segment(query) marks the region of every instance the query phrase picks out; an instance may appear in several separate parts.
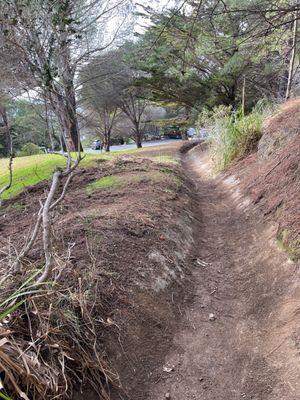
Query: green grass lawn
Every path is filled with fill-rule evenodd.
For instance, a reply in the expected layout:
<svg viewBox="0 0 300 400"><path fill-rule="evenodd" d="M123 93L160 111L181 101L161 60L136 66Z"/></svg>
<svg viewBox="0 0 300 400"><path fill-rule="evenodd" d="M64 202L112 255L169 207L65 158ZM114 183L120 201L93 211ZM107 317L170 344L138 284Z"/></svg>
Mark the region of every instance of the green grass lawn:
<svg viewBox="0 0 300 400"><path fill-rule="evenodd" d="M23 191L26 187L34 185L44 180L48 180L56 167L63 167L65 164L65 160L61 155L44 154L25 157L18 157L13 160L13 183L11 188L2 195L3 199L7 199L15 196ZM8 181L9 172L8 171L8 159L0 159L0 187L3 187ZM108 155L104 154L100 155L96 154L87 154L81 165L84 166L91 164L96 160L100 158L105 159L109 159L114 155Z"/></svg>
<svg viewBox="0 0 300 400"><path fill-rule="evenodd" d="M42 181L49 179L56 167L63 167L65 164L65 160L61 155L45 154L32 156L15 158L13 162L13 183L11 188L5 192L2 196L3 199L9 199L19 194L27 187L32 186ZM80 163L81 167L85 167L88 165L93 165L94 162L100 159L109 160L117 155L127 154L141 153L141 157L147 149L133 149L108 153L86 153L84 160ZM0 188L7 184L9 175L8 167L9 159L0 159ZM171 162L172 157L163 155L163 151L160 149L157 153L157 159L161 162Z"/></svg>

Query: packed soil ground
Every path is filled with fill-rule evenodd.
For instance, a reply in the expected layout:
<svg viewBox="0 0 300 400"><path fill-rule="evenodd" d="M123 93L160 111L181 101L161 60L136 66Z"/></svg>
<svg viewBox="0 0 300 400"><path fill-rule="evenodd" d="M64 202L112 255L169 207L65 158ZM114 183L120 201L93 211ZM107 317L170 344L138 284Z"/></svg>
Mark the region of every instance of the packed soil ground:
<svg viewBox="0 0 300 400"><path fill-rule="evenodd" d="M174 335L172 347L164 361L153 373L158 378L150 384L143 398L151 400L162 399L186 400L190 399L221 400L253 399L258 400L295 400L300 398L300 367L299 360L300 337L299 306L300 299L299 282L299 265L288 260L287 255L275 244L276 226L266 223L263 215L253 209L250 200L242 196L234 177L226 176L213 177L208 154L196 148L189 152L184 161L185 170L195 185L194 202L194 213L196 220L194 233L195 245L190 261L193 266L193 299L183 312Z"/></svg>

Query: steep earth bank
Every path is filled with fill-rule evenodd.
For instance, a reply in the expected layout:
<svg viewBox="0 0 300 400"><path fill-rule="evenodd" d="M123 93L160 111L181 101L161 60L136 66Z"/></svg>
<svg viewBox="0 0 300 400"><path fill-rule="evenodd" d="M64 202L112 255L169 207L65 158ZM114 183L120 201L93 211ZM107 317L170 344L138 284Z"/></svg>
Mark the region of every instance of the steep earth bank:
<svg viewBox="0 0 300 400"><path fill-rule="evenodd" d="M300 121L300 99L294 99L281 106L277 113L268 118L265 124L262 138L258 144L258 150L236 163L230 170L228 175L239 184L239 190L248 197L251 203L263 216L265 220L276 225L277 240L284 249L288 251L291 258L297 260L300 256Z"/></svg>

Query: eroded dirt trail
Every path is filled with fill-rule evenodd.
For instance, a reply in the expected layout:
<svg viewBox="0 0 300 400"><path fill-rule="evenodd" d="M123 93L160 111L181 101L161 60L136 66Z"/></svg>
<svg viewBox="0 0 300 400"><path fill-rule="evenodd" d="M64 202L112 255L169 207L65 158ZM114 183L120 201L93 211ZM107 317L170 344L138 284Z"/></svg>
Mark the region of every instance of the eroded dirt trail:
<svg viewBox="0 0 300 400"><path fill-rule="evenodd" d="M247 209L245 200L240 199L235 189L230 186L230 180L224 181L220 178L215 179L209 176L209 167L205 155L199 156L196 150L191 150L186 157L185 163L196 185L195 204L195 253L191 262L195 263L193 278L195 290L192 304L183 313L183 318L175 335L173 346L165 361L165 366L174 368L172 372L162 372L160 378L145 397L149 400L168 398L175 400L234 400L238 399L273 400L295 400L300 398L299 336L299 330L297 300L299 300L299 276L296 266L288 262L286 255L276 247L272 238L274 232L259 222L256 215L252 211ZM209 314L214 314L215 321L209 319Z"/></svg>

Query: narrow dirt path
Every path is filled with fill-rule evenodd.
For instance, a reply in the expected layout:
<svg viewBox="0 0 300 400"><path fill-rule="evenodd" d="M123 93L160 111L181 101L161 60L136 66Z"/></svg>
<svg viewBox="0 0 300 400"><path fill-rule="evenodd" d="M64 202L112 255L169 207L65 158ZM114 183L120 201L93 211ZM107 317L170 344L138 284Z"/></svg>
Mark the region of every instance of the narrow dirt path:
<svg viewBox="0 0 300 400"><path fill-rule="evenodd" d="M172 349L166 358L164 368L160 365L161 371L160 378L145 397L149 400L169 398L173 400L234 400L238 399L273 400L295 400L300 398L299 340L300 336L297 302L299 298L299 274L297 269L287 261L286 255L277 248L272 240L273 232L258 221L257 215L246 208L247 203L239 198L235 192L221 178L210 178L209 173L210 168L205 155L199 156L198 150L191 150L186 157L185 165L196 185L195 204L195 217L197 221L195 231L195 253L192 258L195 265L193 276L195 290L193 302L186 311L175 336Z"/></svg>

